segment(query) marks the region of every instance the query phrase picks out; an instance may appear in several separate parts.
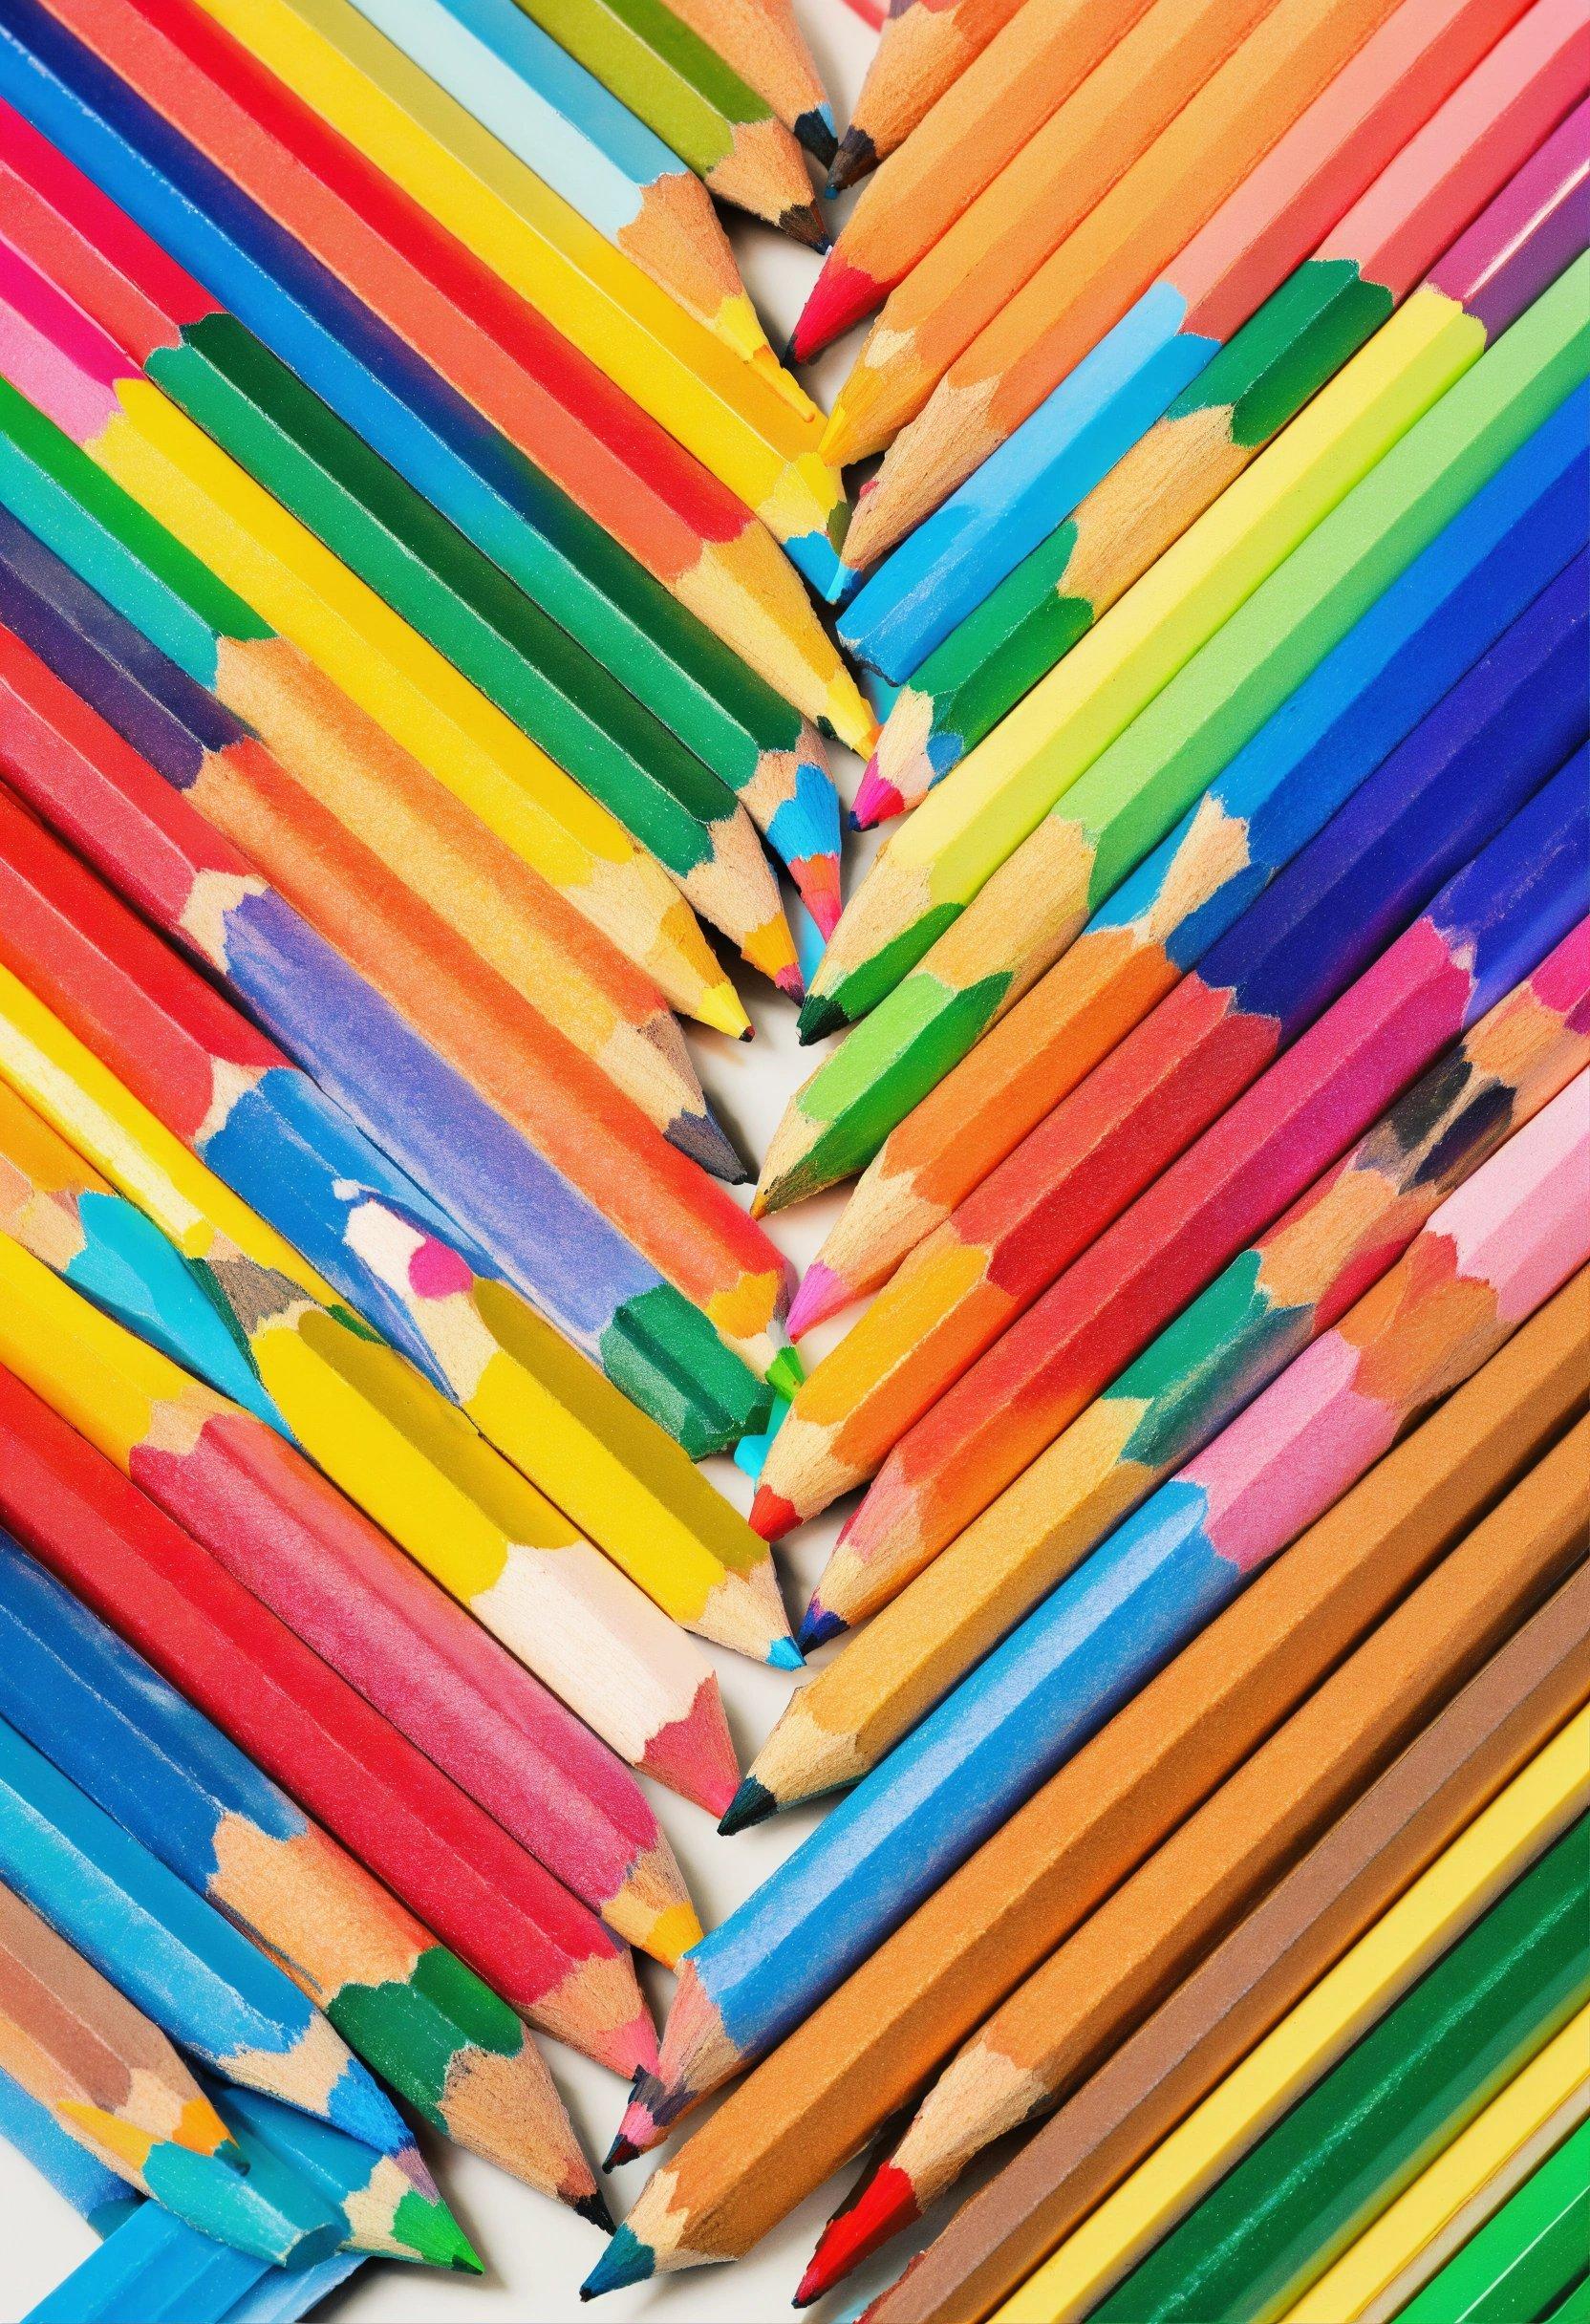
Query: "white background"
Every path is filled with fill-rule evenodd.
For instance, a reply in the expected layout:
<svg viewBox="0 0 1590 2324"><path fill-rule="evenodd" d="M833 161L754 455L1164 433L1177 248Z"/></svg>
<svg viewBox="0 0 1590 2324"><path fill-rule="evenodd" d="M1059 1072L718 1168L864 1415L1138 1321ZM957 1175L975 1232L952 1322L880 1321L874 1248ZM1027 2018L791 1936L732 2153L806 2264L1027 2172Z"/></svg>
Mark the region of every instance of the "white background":
<svg viewBox="0 0 1590 2324"><path fill-rule="evenodd" d="M448 2278L383 2263L370 2263L319 2314L409 2324L514 2318L522 2324L573 2324L573 2318L657 2318L660 2324L760 2324L791 2316L790 2300L822 2223L846 2182L837 2180L741 2264L660 2279L582 2309L576 2291L604 2240L585 2223L460 2149L427 2138L426 2151L442 2189L488 2267L484 2280ZM691 1042L711 1099L750 1162L760 1161L788 1097L821 1053L797 1047L792 1008L761 980L742 976L740 987L755 1021L756 1040L741 1045L708 1033ZM14 2319L43 2296L93 2245L87 2227L0 2141L0 2313ZM779 1863L816 1820L816 1810L795 1813L726 1840L699 1809L650 1787L705 1924L710 1928ZM776 346L784 345L819 262L785 239L748 223L732 228L744 274ZM796 0L843 127L876 35L840 0ZM748 1764L786 1701L791 1680L711 1647L742 1764ZM552 2042L546 2050L587 2149L598 2163L620 2119L626 2091L617 2078ZM792 1613L799 1610L826 1560L836 1522L806 1526L781 1557ZM799 1267L809 1261L840 1205L831 1195L780 1216L772 1231ZM802 376L827 407L858 341L852 336ZM605 2183L616 2217L633 2203L653 2165L643 2158ZM743 1508L750 1498L746 1480L725 1460L711 1465L716 1481ZM847 844L847 889L853 885L876 842L850 834ZM648 1962L642 1969L659 2023L674 1981ZM835 744L834 772L847 804L860 774L859 763ZM856 2293L889 2279L899 2254L855 2282ZM836 1323L806 1343L808 1360L839 1335ZM843 2295L814 2314L848 2313Z"/></svg>

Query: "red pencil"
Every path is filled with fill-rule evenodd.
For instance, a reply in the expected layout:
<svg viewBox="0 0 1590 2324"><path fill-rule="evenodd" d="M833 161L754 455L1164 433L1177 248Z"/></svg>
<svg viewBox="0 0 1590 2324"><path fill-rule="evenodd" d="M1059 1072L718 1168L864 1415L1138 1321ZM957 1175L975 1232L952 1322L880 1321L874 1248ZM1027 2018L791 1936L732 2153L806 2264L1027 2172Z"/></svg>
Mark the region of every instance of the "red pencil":
<svg viewBox="0 0 1590 2324"><path fill-rule="evenodd" d="M625 2075L656 2053L627 1954L609 1941L578 1964L554 1955L540 1927L548 1877L532 1857L180 1526L9 1371L0 1368L0 1516L20 1539L332 1831L520 2013L563 2038L594 2015L614 2029L607 2061Z"/></svg>

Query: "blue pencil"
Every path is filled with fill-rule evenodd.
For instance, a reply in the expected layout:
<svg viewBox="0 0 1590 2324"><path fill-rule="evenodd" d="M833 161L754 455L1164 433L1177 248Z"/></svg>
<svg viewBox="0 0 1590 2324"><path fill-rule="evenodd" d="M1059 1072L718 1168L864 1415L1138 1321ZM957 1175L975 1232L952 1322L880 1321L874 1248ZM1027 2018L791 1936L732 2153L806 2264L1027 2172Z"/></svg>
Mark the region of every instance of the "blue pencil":
<svg viewBox="0 0 1590 2324"><path fill-rule="evenodd" d="M655 132L510 0L354 0L361 13L605 237L776 384L780 369L743 287L707 188Z"/></svg>
<svg viewBox="0 0 1590 2324"><path fill-rule="evenodd" d="M362 2263L362 2254L332 2254L288 2270L228 2248L190 2227L159 2206L136 2196L0 2068L0 2136L27 2160L84 2220L102 2245L28 2314L26 2324L226 2324L245 2315L299 2317ZM265 2285L299 2304L269 2311L239 2307Z"/></svg>
<svg viewBox="0 0 1590 2324"><path fill-rule="evenodd" d="M46 1760L9 1725L0 1721L0 1876L180 2046L223 2077L264 2089L386 2154L401 2154L413 2144L411 2133L370 2076L290 1978Z"/></svg>
<svg viewBox="0 0 1590 2324"><path fill-rule="evenodd" d="M814 2008L1200 1624L1241 1583L1239 1566L1209 1558L1186 1585L1174 1558L1139 1575L1140 1550L1186 1497L1173 1478L874 1770L750 1898L686 1955L656 2077L641 2077L618 2151L650 2143L696 2099L777 2041ZM1453 1032L1471 1024L1535 966L1586 910L1588 755L1581 750L1447 887L1388 952L1377 1011L1397 1033L1379 1074L1369 1068L1361 979L1175 1167L1196 1187L1210 1145L1249 1157L1281 1089L1310 1092L1314 1137L1300 1129L1310 1104L1284 1108L1263 1184L1248 1196L1267 1224L1385 1106L1378 1080L1428 1064ZM1407 1039L1408 989L1422 961L1434 965L1445 1005L1424 1001ZM648 2269L614 2247L603 2270Z"/></svg>

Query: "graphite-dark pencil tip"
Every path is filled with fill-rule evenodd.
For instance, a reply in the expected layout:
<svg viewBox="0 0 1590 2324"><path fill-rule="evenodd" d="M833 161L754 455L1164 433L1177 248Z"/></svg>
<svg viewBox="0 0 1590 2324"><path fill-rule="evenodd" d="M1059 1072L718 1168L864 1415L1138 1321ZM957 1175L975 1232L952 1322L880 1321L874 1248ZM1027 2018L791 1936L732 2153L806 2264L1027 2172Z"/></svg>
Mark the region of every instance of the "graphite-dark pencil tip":
<svg viewBox="0 0 1590 2324"><path fill-rule="evenodd" d="M830 248L830 239L824 220L815 201L806 204L792 204L782 212L778 222L780 228L804 246L823 256Z"/></svg>
<svg viewBox="0 0 1590 2324"><path fill-rule="evenodd" d="M876 166L877 158L872 141L866 132L851 125L839 141L829 172L826 191L831 197L843 192Z"/></svg>
<svg viewBox="0 0 1590 2324"><path fill-rule="evenodd" d="M593 2189L591 2193L578 2199L570 2207L581 2217L611 2236L613 2232L615 2225L612 2212L600 2190Z"/></svg>
<svg viewBox="0 0 1590 2324"><path fill-rule="evenodd" d="M604 2172L610 2172L635 2159L639 2150L620 2132L614 2138L602 2165Z"/></svg>
<svg viewBox="0 0 1590 2324"><path fill-rule="evenodd" d="M753 1776L746 1775L717 1827L721 1835L731 1836L764 1820L776 1812L778 1803L772 1794Z"/></svg>
<svg viewBox="0 0 1590 2324"><path fill-rule="evenodd" d="M834 161L838 148L838 140L831 120L826 108L812 107L797 118L793 125L793 132L797 140L813 157L820 166L827 166Z"/></svg>
<svg viewBox="0 0 1590 2324"><path fill-rule="evenodd" d="M797 1022L797 1036L801 1046L808 1045L843 1028L848 1023L844 1011L833 1000L819 994L809 994L800 1010Z"/></svg>

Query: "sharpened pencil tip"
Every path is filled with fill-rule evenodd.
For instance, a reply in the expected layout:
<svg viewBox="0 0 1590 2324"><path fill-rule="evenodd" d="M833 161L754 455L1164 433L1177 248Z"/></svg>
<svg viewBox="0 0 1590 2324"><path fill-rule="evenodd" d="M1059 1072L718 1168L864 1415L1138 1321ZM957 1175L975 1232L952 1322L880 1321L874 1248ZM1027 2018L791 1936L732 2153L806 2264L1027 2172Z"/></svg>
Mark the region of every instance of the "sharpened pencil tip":
<svg viewBox="0 0 1590 2324"><path fill-rule="evenodd" d="M731 1185L751 1183L754 1176L724 1130L708 1109L696 1112L676 1114L666 1132L669 1143L718 1179Z"/></svg>
<svg viewBox="0 0 1590 2324"><path fill-rule="evenodd" d="M820 255L826 254L831 246L826 224L815 201L807 204L792 204L781 213L778 222L779 227L793 239Z"/></svg>
<svg viewBox="0 0 1590 2324"><path fill-rule="evenodd" d="M809 1045L845 1027L847 1021L844 1010L826 995L808 994L797 1019L797 1039L802 1046Z"/></svg>
<svg viewBox="0 0 1590 2324"><path fill-rule="evenodd" d="M649 2279L655 2271L655 2256L650 2247L638 2239L626 2223L617 2227L612 2240L581 2288L581 2298L587 2299Z"/></svg>
<svg viewBox="0 0 1590 2324"><path fill-rule="evenodd" d="M753 1775L744 1778L719 1825L719 1832L724 1836L731 1836L763 1821L777 1811L778 1801Z"/></svg>
<svg viewBox="0 0 1590 2324"><path fill-rule="evenodd" d="M812 1652L843 1633L849 1626L843 1618L826 1609L814 1594L799 1625L796 1635L804 1654Z"/></svg>
<svg viewBox="0 0 1590 2324"><path fill-rule="evenodd" d="M790 1671L800 1671L804 1667L804 1658L798 1646L792 1638L776 1640L770 1647L765 1659L768 1666Z"/></svg>
<svg viewBox="0 0 1590 2324"><path fill-rule="evenodd" d="M751 1529L764 1540L772 1541L779 1539L798 1522L798 1514L790 1502L764 1484L759 1484L748 1518Z"/></svg>
<svg viewBox="0 0 1590 2324"><path fill-rule="evenodd" d="M837 155L838 141L830 106L825 104L819 107L811 107L798 117L793 124L793 132L798 141L809 152L820 166L827 167L831 164Z"/></svg>
<svg viewBox="0 0 1590 2324"><path fill-rule="evenodd" d="M610 2172L626 2164L637 2157L639 2150L620 2132L614 2137L602 2165L604 2172Z"/></svg>
<svg viewBox="0 0 1590 2324"><path fill-rule="evenodd" d="M610 2236L614 2232L615 2224L607 2202L599 2190L594 2190L579 2199L570 2207L581 2217Z"/></svg>
<svg viewBox="0 0 1590 2324"><path fill-rule="evenodd" d="M877 165L877 155L872 141L866 132L851 124L839 140L825 191L830 198L846 190Z"/></svg>

